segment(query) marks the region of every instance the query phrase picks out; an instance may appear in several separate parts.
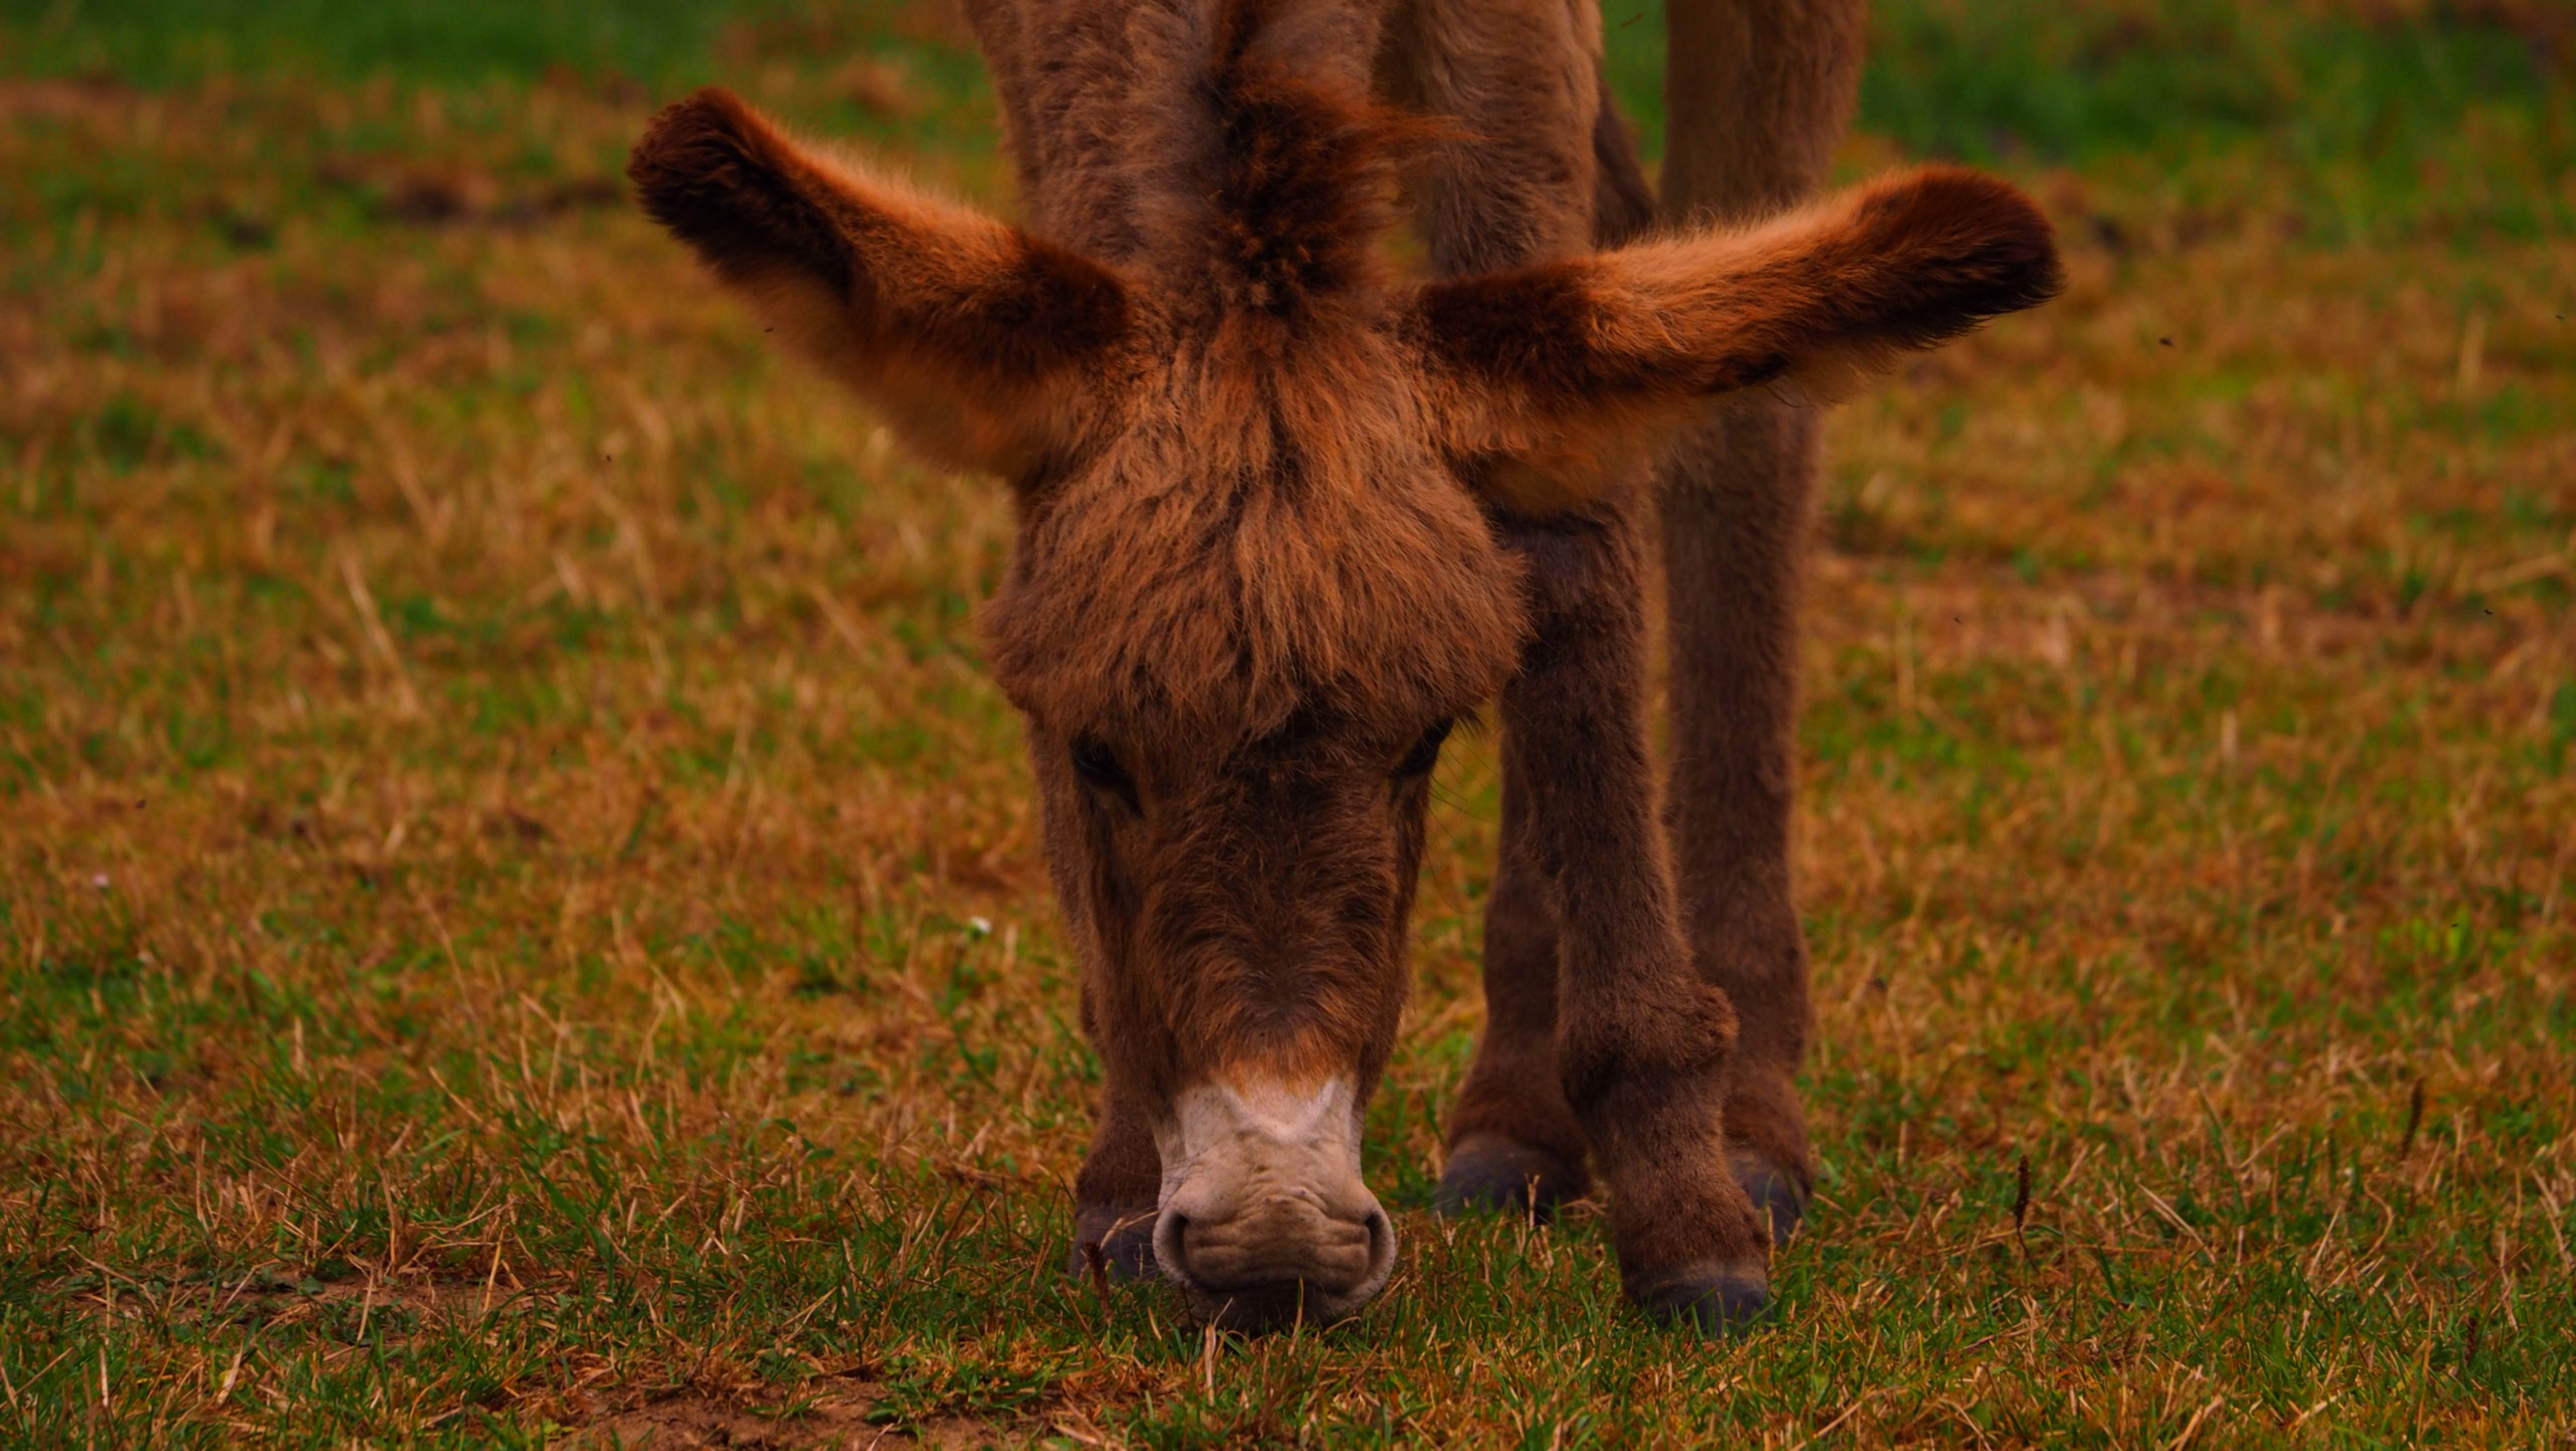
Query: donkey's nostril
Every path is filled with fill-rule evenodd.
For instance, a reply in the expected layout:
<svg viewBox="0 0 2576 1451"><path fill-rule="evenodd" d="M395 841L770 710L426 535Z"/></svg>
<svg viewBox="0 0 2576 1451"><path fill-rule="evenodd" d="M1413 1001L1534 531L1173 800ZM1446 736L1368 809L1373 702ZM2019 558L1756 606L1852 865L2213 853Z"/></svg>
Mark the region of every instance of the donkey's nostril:
<svg viewBox="0 0 2576 1451"><path fill-rule="evenodd" d="M1166 1211L1157 1220L1151 1237L1153 1257L1158 1261L1165 1276L1184 1286L1191 1284L1193 1280L1187 1261L1186 1233L1189 1225L1189 1217L1177 1211Z"/></svg>
<svg viewBox="0 0 2576 1451"><path fill-rule="evenodd" d="M1313 1194L1284 1194L1264 1198L1217 1217L1168 1211L1158 1222L1154 1238L1157 1255L1171 1278L1196 1298L1231 1308L1221 1318L1230 1328L1250 1328L1299 1317L1337 1320L1374 1296L1396 1258L1393 1222L1374 1201L1342 1213L1325 1209Z"/></svg>

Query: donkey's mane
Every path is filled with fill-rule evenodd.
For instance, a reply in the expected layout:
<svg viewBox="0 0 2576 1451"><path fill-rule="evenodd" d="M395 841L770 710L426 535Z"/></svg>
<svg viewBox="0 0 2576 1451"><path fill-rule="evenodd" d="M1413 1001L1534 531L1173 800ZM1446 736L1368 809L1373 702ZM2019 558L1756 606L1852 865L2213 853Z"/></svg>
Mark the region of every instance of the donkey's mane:
<svg viewBox="0 0 2576 1451"><path fill-rule="evenodd" d="M1405 148L1446 134L1443 124L1388 108L1372 94L1369 69L1377 30L1371 8L1313 0L1058 0L1003 6L984 1L973 16L998 62L994 70L1034 232L1139 270L1216 314L1285 314L1372 282L1375 242L1390 223L1395 164Z"/></svg>
<svg viewBox="0 0 2576 1451"><path fill-rule="evenodd" d="M1288 11L1290 0L1222 0L1204 88L1218 154L1211 203L1211 267L1226 303L1279 314L1374 281L1375 243L1390 223L1395 162L1403 147L1445 134L1442 124L1396 111L1373 98L1364 81L1301 53L1313 21ZM1350 7L1309 8L1347 24Z"/></svg>

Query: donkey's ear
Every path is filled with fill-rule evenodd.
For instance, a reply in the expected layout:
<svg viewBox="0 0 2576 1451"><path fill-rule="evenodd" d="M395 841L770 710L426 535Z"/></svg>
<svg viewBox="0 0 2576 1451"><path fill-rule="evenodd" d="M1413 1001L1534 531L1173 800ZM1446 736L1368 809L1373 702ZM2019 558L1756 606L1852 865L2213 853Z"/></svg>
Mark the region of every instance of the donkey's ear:
<svg viewBox="0 0 2576 1451"><path fill-rule="evenodd" d="M909 443L950 462L1016 476L1071 441L1101 404L1100 366L1128 334L1131 302L1127 283L1104 266L1027 236L1015 228L804 149L731 93L710 87L661 111L633 151L628 168L644 208L753 303L772 328L886 412Z"/></svg>
<svg viewBox="0 0 2576 1451"><path fill-rule="evenodd" d="M1621 478L1626 462L1711 396L1785 378L1805 396L1829 399L1908 349L1933 347L1992 317L2045 302L2063 285L2051 227L2030 200L2002 181L1957 168L1928 168L1865 186L1753 229L1697 234L1519 270L1427 284L1417 293L1409 320L1435 384L1448 396L1457 452L1478 464L1484 485L1505 508L1542 513L1580 503Z"/></svg>

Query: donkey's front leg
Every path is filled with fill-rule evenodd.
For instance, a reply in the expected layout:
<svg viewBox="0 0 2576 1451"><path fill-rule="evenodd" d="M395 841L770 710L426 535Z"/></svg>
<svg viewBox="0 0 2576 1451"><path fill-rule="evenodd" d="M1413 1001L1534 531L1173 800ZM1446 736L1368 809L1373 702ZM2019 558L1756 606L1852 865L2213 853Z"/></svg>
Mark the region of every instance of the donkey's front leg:
<svg viewBox="0 0 2576 1451"><path fill-rule="evenodd" d="M1505 725L1527 756L1526 842L1556 908L1559 960L1557 1067L1565 1099L1583 1129L1610 1195L1613 1232L1625 1289L1640 1305L1716 1328L1743 1324L1768 1303L1768 1239L1750 1201L1728 1167L1722 1114L1736 1018L1724 995L1695 971L1679 925L1643 717L1645 677L1642 542L1632 504L1574 525L1528 527L1520 536L1532 562L1538 631L1504 697Z"/></svg>
<svg viewBox="0 0 2576 1451"><path fill-rule="evenodd" d="M1160 1273L1153 1250L1160 1181L1160 1161L1148 1108L1138 1097L1123 1090L1113 1069L1102 1097L1100 1122L1075 1184L1075 1239L1066 1268L1076 1274L1088 1272L1097 1253L1103 1270L1132 1277L1151 1277Z"/></svg>

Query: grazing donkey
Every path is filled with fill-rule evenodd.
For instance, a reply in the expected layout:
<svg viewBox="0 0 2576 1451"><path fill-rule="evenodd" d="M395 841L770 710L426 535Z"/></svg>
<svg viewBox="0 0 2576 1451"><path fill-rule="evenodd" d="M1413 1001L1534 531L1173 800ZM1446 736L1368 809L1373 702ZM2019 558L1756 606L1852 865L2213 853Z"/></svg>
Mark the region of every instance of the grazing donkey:
<svg viewBox="0 0 2576 1451"><path fill-rule="evenodd" d="M1653 1311L1732 1326L1765 1304L1770 1239L1795 1223L1811 1167L1793 1080L1807 1020L1805 963L1786 870L1794 559L1813 459L1814 398L1871 367L2052 295L2060 276L2048 223L2008 185L1956 169L1919 170L1792 212L1821 171L1853 96L1862 0L1674 0L1665 230L1598 76L1599 19L1589 0L969 0L1017 161L1028 220L1017 228L921 195L879 171L804 148L727 92L704 90L656 116L629 166L644 205L798 348L841 377L928 455L1009 480L1019 531L1009 574L981 618L994 675L1026 719L1055 885L1082 965L1082 1016L1107 1075L1098 1129L1076 1187L1078 1244L1128 1272L1161 1271L1214 1323L1248 1328L1352 1314L1387 1281L1395 1235L1360 1175L1363 1109L1396 1037L1431 771L1451 723L1500 697L1504 841L1485 940L1488 1026L1452 1125L1441 1206L1546 1208L1602 1177L1626 1293ZM1662 821L1643 717L1648 480L1659 449L1677 758ZM1396 276L1380 246L1400 195L1410 198L1431 278Z"/></svg>

